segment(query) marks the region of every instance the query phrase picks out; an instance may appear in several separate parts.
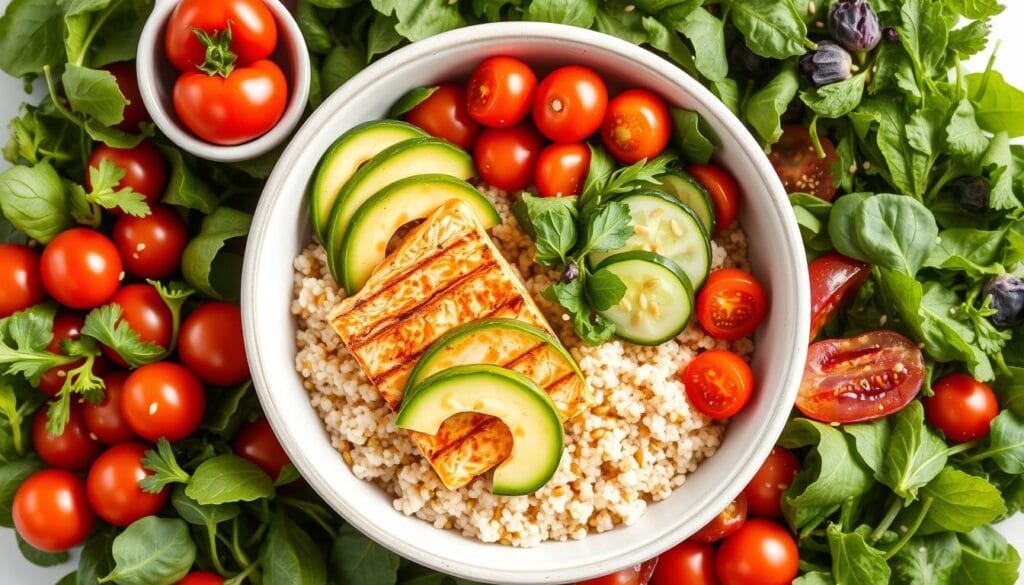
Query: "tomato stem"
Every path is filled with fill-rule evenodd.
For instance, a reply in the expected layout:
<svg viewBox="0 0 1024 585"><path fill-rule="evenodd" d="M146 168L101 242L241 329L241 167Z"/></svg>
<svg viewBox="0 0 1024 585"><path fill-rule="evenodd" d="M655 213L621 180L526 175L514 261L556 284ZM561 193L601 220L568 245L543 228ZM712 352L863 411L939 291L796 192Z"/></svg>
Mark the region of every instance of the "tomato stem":
<svg viewBox="0 0 1024 585"><path fill-rule="evenodd" d="M218 75L227 78L234 69L237 57L230 49L232 38L231 28L229 23L227 29L221 32L217 31L210 33L195 27L191 27L192 31L206 48L205 60L203 64L196 67L201 71L211 76Z"/></svg>
<svg viewBox="0 0 1024 585"><path fill-rule="evenodd" d="M889 560L899 552L916 533L920 527L930 508L933 502L932 497L926 497L922 502L922 507L914 522L895 544L885 554L885 559Z"/></svg>

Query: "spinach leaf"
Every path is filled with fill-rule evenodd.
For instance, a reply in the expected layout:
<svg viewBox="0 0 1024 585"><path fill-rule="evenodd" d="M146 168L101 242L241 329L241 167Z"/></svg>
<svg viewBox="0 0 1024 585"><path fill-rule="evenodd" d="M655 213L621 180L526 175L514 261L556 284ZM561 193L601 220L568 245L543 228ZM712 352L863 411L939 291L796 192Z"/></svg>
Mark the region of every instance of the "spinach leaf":
<svg viewBox="0 0 1024 585"><path fill-rule="evenodd" d="M189 167L181 150L169 147L160 149L168 160L170 168L169 179L162 199L163 203L186 209L193 209L205 214L210 214L218 207L219 202L212 188Z"/></svg>
<svg viewBox="0 0 1024 585"><path fill-rule="evenodd" d="M964 98L958 104L946 129L946 144L952 154L970 168L978 163L988 148L989 140L984 134L977 122L974 107L968 99Z"/></svg>
<svg viewBox="0 0 1024 585"><path fill-rule="evenodd" d="M868 545L861 533L843 533L838 525L830 524L827 530L827 536L829 547L832 557L832 572L837 585L857 585L869 583L888 583L891 573L883 552Z"/></svg>
<svg viewBox="0 0 1024 585"><path fill-rule="evenodd" d="M799 11L792 0L746 0L732 4L731 18L732 22L745 38L747 46L755 53L762 56L783 59L787 57L801 55L805 52L806 26Z"/></svg>
<svg viewBox="0 0 1024 585"><path fill-rule="evenodd" d="M984 526L975 529L969 533L958 535L962 550L961 562L955 573L953 582L959 585L1013 585L1017 581L1020 556L996 530L988 526Z"/></svg>
<svg viewBox="0 0 1024 585"><path fill-rule="evenodd" d="M279 585L325 585L327 581L327 568L320 548L305 531L286 516L283 510L279 508L272 521L262 549L263 578L265 583Z"/></svg>
<svg viewBox="0 0 1024 585"><path fill-rule="evenodd" d="M976 108L976 114L979 125L984 129L993 133L1006 132L1012 138L1024 135L1024 92L1008 83L998 71L989 71L985 73L976 73L967 75L968 93Z"/></svg>
<svg viewBox="0 0 1024 585"><path fill-rule="evenodd" d="M710 161L715 152L721 145L721 141L714 129L699 112L677 108L670 108L670 113L672 120L672 137L674 145L686 160L697 163L706 164Z"/></svg>
<svg viewBox="0 0 1024 585"><path fill-rule="evenodd" d="M238 504L231 503L216 505L203 505L186 495L184 486L179 485L174 488L171 494L170 502L177 513L187 522L194 525L212 527L236 517L242 512Z"/></svg>
<svg viewBox="0 0 1024 585"><path fill-rule="evenodd" d="M189 571L196 557L196 547L190 536L187 524L179 519L167 519L149 516L133 523L113 540L112 552L115 563L113 571L101 579L101 583L113 581L120 585L170 585L182 579Z"/></svg>
<svg viewBox="0 0 1024 585"><path fill-rule="evenodd" d="M906 543L890 561L893 581L905 585L954 585L953 575L960 563L961 549L959 542L953 533L946 532L938 535L924 537L916 536Z"/></svg>
<svg viewBox="0 0 1024 585"><path fill-rule="evenodd" d="M1024 473L1024 420L1010 410L1005 410L992 421L987 449L982 454L992 459L1000 469L1007 473L1019 475Z"/></svg>
<svg viewBox="0 0 1024 585"><path fill-rule="evenodd" d="M457 3L452 3L447 0L371 0L371 4L377 11L386 15L394 14L399 21L394 30L410 41L416 41L466 25L466 21L461 14ZM558 7L552 7L551 11L556 11Z"/></svg>
<svg viewBox="0 0 1024 585"><path fill-rule="evenodd" d="M598 4L596 0L531 0L525 15L527 20L564 24L587 28L591 26L596 16Z"/></svg>
<svg viewBox="0 0 1024 585"><path fill-rule="evenodd" d="M114 568L114 561L112 555L112 548L114 540L118 533L114 527L106 526L94 532L86 541L81 551L76 576L76 585L96 585L103 576L109 574Z"/></svg>
<svg viewBox="0 0 1024 585"><path fill-rule="evenodd" d="M615 36L637 45L647 42L648 37L642 21L645 11L635 9L637 4L629 0L607 0L602 2L595 16L594 25L595 30ZM626 10L631 5L634 9Z"/></svg>
<svg viewBox="0 0 1024 585"><path fill-rule="evenodd" d="M865 200L856 208L854 221L860 250L864 252L868 260L879 265L900 270L914 276L924 264L938 236L938 227L930 211L921 203L905 196L888 194L878 194Z"/></svg>
<svg viewBox="0 0 1024 585"><path fill-rule="evenodd" d="M252 501L273 496L275 491L272 479L257 466L247 460L231 454L224 454L206 460L197 467L185 489L185 495L202 505L216 505L235 502Z"/></svg>
<svg viewBox="0 0 1024 585"><path fill-rule="evenodd" d="M15 166L0 174L0 208L7 219L15 228L41 243L47 243L55 236L73 225L68 205L68 200L64 184L53 167L46 163L42 163L33 167Z"/></svg>
<svg viewBox="0 0 1024 585"><path fill-rule="evenodd" d="M62 80L65 92L72 107L75 111L92 116L96 121L105 126L113 126L123 121L125 108L128 103L118 86L116 78L110 72L91 69L69 63L62 76Z"/></svg>
<svg viewBox="0 0 1024 585"><path fill-rule="evenodd" d="M924 521L919 529L919 534L929 534L946 531L965 532L994 521L1007 512L999 490L985 479L967 474L962 471L947 466L930 482L921 489L921 498L931 498L932 502Z"/></svg>
<svg viewBox="0 0 1024 585"><path fill-rule="evenodd" d="M44 66L56 67L65 61L65 53L62 39L63 19L63 10L61 4L52 0L11 0L0 20L0 69L12 76L17 77L42 73Z"/></svg>
<svg viewBox="0 0 1024 585"><path fill-rule="evenodd" d="M676 22L675 29L689 39L694 49L694 64L698 71L709 81L720 81L726 78L729 67L726 54L724 26L722 21L703 8L697 8L683 19Z"/></svg>
<svg viewBox="0 0 1024 585"><path fill-rule="evenodd" d="M861 248L856 225L857 211L861 204L873 196L871 193L859 192L844 195L835 200L829 220L828 229L828 234L836 250L846 256L867 262L870 261L866 252Z"/></svg>
<svg viewBox="0 0 1024 585"><path fill-rule="evenodd" d="M328 53L322 65L320 78L323 95L328 96L359 72L366 66L366 55L364 50L356 44L338 44Z"/></svg>
<svg viewBox="0 0 1024 585"><path fill-rule="evenodd" d="M888 418L881 418L869 422L843 425L842 430L853 439L856 453L863 462L876 474L881 470L884 462L885 454L888 449L891 435L891 428Z"/></svg>
<svg viewBox="0 0 1024 585"><path fill-rule="evenodd" d="M51 553L43 551L36 548L24 540L19 533L15 532L16 540L18 548L24 558L31 563L37 566L44 567L50 567L62 564L68 561L70 555L66 552Z"/></svg>
<svg viewBox="0 0 1024 585"><path fill-rule="evenodd" d="M948 457L945 442L932 430L924 424L923 407L919 401L911 401L907 406L892 416L893 428L890 444L881 471L875 474L876 479L889 487L908 504L916 499L919 489L934 479L944 468Z"/></svg>
<svg viewBox="0 0 1024 585"><path fill-rule="evenodd" d="M799 88L799 78L794 63L789 63L765 86L749 97L744 106L744 117L748 124L753 128L764 143L772 144L778 141L782 134L781 117L795 97Z"/></svg>
<svg viewBox="0 0 1024 585"><path fill-rule="evenodd" d="M331 565L346 585L393 585L397 582L399 567L399 557L363 535L350 525L346 524L340 530L331 552Z"/></svg>
<svg viewBox="0 0 1024 585"><path fill-rule="evenodd" d="M248 233L252 218L251 214L221 206L203 220L199 234L189 242L183 253L182 262L182 272L187 282L203 294L211 298L226 299L237 298L241 269L241 256L232 252L221 252L225 245L230 240L243 237Z"/></svg>
<svg viewBox="0 0 1024 585"><path fill-rule="evenodd" d="M648 16L643 16L641 23L647 34L647 39L649 44L656 49L664 53L692 76L699 77L699 72L696 68L695 57L690 49L677 34L662 22L656 18Z"/></svg>
<svg viewBox="0 0 1024 585"><path fill-rule="evenodd" d="M12 509L15 493L22 483L31 475L46 468L45 463L33 456L6 462L0 466L0 526L7 528L13 528Z"/></svg>
<svg viewBox="0 0 1024 585"><path fill-rule="evenodd" d="M860 104L864 90L866 78L866 73L859 73L845 80L818 88L801 91L801 100L813 111L823 118L840 118L853 110Z"/></svg>

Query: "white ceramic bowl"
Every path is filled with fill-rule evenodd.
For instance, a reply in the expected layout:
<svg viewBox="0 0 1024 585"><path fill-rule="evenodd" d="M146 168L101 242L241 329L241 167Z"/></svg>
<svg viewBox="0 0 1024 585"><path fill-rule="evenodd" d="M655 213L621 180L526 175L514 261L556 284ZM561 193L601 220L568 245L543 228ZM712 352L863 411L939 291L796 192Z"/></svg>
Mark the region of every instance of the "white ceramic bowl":
<svg viewBox="0 0 1024 585"><path fill-rule="evenodd" d="M225 146L209 143L195 135L179 121L174 109L172 98L174 83L179 74L164 56L164 34L167 21L179 0L157 0L140 37L136 63L139 88L145 106L157 127L180 148L204 159L219 162L236 162L255 158L271 150L287 140L302 118L310 91L311 65L304 38L288 8L278 0L264 0L276 19L278 31L278 45L271 59L280 66L289 83L289 99L282 117L274 127L264 135L243 144Z"/></svg>
<svg viewBox="0 0 1024 585"><path fill-rule="evenodd" d="M610 36L574 27L537 23L497 23L464 28L418 42L378 61L337 90L305 124L280 160L261 199L249 238L244 269L242 306L246 345L256 388L270 422L295 465L326 502L362 532L398 554L441 571L480 581L527 584L572 582L618 570L661 553L698 530L728 504L749 481L771 449L790 412L800 380L807 350L810 309L805 257L797 225L783 189L765 155L743 125L710 92L673 65L650 52ZM358 123L383 117L391 104L410 89L466 76L483 58L499 54L516 55L541 70L565 63L592 66L615 86L646 86L674 104L700 111L718 131L724 143L717 160L734 174L745 194L740 219L750 241L750 262L772 299L769 313L757 336L753 367L758 384L751 402L731 423L718 454L706 461L668 499L652 505L637 523L578 541L545 543L530 550L486 544L395 511L390 497L374 485L356 478L333 448L294 368L296 323L291 314L293 260L312 239L305 197L306 185L321 155L340 134Z"/></svg>

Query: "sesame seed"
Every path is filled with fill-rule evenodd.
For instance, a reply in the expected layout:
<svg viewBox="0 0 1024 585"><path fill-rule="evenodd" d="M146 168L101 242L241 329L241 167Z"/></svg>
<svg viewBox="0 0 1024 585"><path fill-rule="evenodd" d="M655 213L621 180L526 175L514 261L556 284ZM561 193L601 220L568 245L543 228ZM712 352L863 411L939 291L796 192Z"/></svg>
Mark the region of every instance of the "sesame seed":
<svg viewBox="0 0 1024 585"><path fill-rule="evenodd" d="M870 170L872 167L872 163L869 161L865 161L861 164L865 171L866 170Z"/></svg>

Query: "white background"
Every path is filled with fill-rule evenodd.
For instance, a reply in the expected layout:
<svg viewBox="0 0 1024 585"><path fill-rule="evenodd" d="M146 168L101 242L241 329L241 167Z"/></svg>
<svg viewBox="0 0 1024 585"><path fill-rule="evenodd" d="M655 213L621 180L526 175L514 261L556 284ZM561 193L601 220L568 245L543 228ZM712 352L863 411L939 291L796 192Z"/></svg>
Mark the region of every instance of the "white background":
<svg viewBox="0 0 1024 585"><path fill-rule="evenodd" d="M1024 26L1024 2L1005 0L1007 10L995 19L993 39L1003 40L997 67L1010 82L1019 87L1024 88L1024 39L1021 30ZM48 569L42 569L33 566L23 559L16 547L13 531L0 528L0 568L4 575L0 581L14 585L43 585L55 582L74 568L74 563ZM0 73L0 126L0 147L7 141L9 133L5 125L7 120L15 116L19 104L26 99L21 82ZM1019 550L1024 551L1024 515L1019 515L998 527ZM969 63L968 70L980 70L984 68L987 53ZM0 9L6 8L11 0L0 0ZM0 160L0 171L8 166L5 161Z"/></svg>

